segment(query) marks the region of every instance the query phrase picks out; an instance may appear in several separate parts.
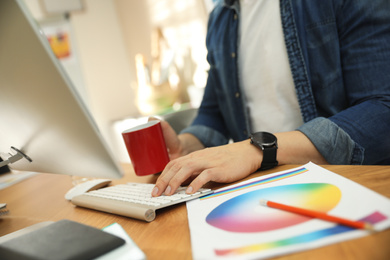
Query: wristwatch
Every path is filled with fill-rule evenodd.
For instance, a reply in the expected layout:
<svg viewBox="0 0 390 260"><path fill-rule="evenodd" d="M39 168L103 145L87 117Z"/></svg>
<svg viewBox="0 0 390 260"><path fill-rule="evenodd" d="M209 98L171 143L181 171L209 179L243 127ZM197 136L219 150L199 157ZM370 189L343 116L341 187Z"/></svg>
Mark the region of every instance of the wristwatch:
<svg viewBox="0 0 390 260"><path fill-rule="evenodd" d="M277 140L276 136L268 132L259 132L252 134L250 137L251 143L263 151L263 160L261 166L258 170L263 170L272 168L278 165L277 156Z"/></svg>

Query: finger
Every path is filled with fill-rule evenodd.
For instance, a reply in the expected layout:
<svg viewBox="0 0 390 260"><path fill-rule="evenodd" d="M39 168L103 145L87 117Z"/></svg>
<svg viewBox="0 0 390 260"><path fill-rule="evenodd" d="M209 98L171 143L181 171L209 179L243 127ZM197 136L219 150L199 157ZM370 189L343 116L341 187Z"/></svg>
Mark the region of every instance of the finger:
<svg viewBox="0 0 390 260"><path fill-rule="evenodd" d="M156 188L154 196L162 195L163 191L165 195L172 195L177 189L181 185L187 180L196 176L201 172L207 167L207 161L205 164L205 160L194 160L191 154L184 157L179 158L170 162L164 170L158 179L155 186Z"/></svg>
<svg viewBox="0 0 390 260"><path fill-rule="evenodd" d="M154 187L152 191L152 197L156 197L162 195L162 194L166 189L169 183L169 177L166 177L170 162L168 164L158 178Z"/></svg>
<svg viewBox="0 0 390 260"><path fill-rule="evenodd" d="M165 180L163 181L168 181L169 178L169 182L164 192L166 195L170 195L174 194L177 189L188 179L192 177L195 173L196 176L198 172L200 172L198 169L199 166L191 162L190 163L188 159L181 159L183 160L178 160L175 162L173 164L170 168L166 175L161 178Z"/></svg>
<svg viewBox="0 0 390 260"><path fill-rule="evenodd" d="M157 180L154 188L151 195L155 197L160 195L165 192L166 195L169 195L166 193L170 193L171 188L168 189L169 184L171 180L174 176L180 169L180 167L174 165L178 165L177 160L171 161L169 162Z"/></svg>
<svg viewBox="0 0 390 260"><path fill-rule="evenodd" d="M170 153L173 154L177 153L180 149L180 141L178 138L177 134L173 128L171 127L169 123L165 121L161 121L161 126L165 142L166 142L166 145ZM174 159L176 158L172 158L170 159Z"/></svg>
<svg viewBox="0 0 390 260"><path fill-rule="evenodd" d="M173 154L175 154L180 151L180 141L176 132L175 131L168 122L152 116L148 118L148 122L156 120L160 122L166 146L169 152L171 157L170 159L175 159L178 157ZM173 157L171 156L174 155Z"/></svg>
<svg viewBox="0 0 390 260"><path fill-rule="evenodd" d="M212 180L214 169L207 169L203 171L191 182L186 191L187 194L192 194L196 192L201 188L207 183Z"/></svg>
<svg viewBox="0 0 390 260"><path fill-rule="evenodd" d="M153 189L151 195L152 197L156 197L161 196L163 192L166 188L166 185L165 185L161 183L156 183L156 184Z"/></svg>

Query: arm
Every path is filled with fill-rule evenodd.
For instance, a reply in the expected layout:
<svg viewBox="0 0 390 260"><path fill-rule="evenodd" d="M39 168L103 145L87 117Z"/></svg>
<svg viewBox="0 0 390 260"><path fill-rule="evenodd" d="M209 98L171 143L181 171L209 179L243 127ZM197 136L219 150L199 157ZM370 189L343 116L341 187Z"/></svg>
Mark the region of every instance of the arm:
<svg viewBox="0 0 390 260"><path fill-rule="evenodd" d="M164 191L166 195L172 195L180 185L188 180L192 180L187 190L187 194L195 192L209 181L226 183L235 181L243 178L254 172L260 167L262 160L262 151L250 143L249 139L243 141L226 145L199 150L186 155L171 161L167 166L158 179L152 195L157 196L161 195ZM290 131L292 132L276 133L275 135L278 139L278 147L277 159L280 164L299 164L311 161L320 164L325 164L327 163L309 139L302 133L298 131ZM194 136L191 137L187 135L184 139L193 140Z"/></svg>
<svg viewBox="0 0 390 260"><path fill-rule="evenodd" d="M303 51L311 87L306 89L313 92L317 114L305 119L306 123L299 128L314 144L330 164L390 164L390 141L388 134L390 127L390 68L390 50L387 43L390 39L389 27L390 17L388 12L389 2L384 0L364 1L335 1L309 2L305 5L296 5L295 16L302 19L296 20L299 31L304 31L308 24L316 24L303 34L298 34ZM311 8L320 4L322 8ZM310 10L311 16L304 15Z"/></svg>

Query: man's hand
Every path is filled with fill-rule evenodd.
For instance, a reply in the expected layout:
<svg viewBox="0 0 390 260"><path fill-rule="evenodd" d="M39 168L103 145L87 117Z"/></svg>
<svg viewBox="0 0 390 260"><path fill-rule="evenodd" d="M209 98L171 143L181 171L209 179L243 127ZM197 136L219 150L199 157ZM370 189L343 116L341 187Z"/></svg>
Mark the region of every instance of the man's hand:
<svg viewBox="0 0 390 260"><path fill-rule="evenodd" d="M190 194L195 192L209 181L213 181L223 183L227 183L242 179L255 171L260 167L262 159L262 151L251 144L249 140L244 141L217 147L203 149L189 154L171 161L166 167L158 179L151 196L158 196L164 193L167 195L172 195L180 185L188 180L192 180L188 187L186 192Z"/></svg>
<svg viewBox="0 0 390 260"><path fill-rule="evenodd" d="M236 181L246 177L260 168L263 156L262 151L250 143L249 139L244 141L211 148L201 149L200 141L190 134L178 136L179 141L182 137L181 147L190 147L188 144L192 144L192 147L198 149L188 149L184 152L185 148L181 150L182 157L178 157L170 162L157 180L152 196L160 196L163 192L167 195L173 194L182 183L190 182L187 193L193 193L210 181L225 183ZM292 132L274 133L278 140L278 147L277 158L279 165L288 164L302 164L311 161L318 164L328 164L308 138L302 133L298 131L290 131Z"/></svg>

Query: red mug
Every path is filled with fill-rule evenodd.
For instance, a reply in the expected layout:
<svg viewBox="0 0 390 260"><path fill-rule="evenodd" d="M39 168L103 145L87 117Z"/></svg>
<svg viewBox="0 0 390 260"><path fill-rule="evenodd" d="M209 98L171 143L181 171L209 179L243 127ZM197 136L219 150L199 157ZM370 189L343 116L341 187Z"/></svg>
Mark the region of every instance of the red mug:
<svg viewBox="0 0 390 260"><path fill-rule="evenodd" d="M170 160L163 135L160 121L154 120L144 124L134 127L123 132L122 135L135 172L137 176L143 176L162 172L165 167Z"/></svg>

